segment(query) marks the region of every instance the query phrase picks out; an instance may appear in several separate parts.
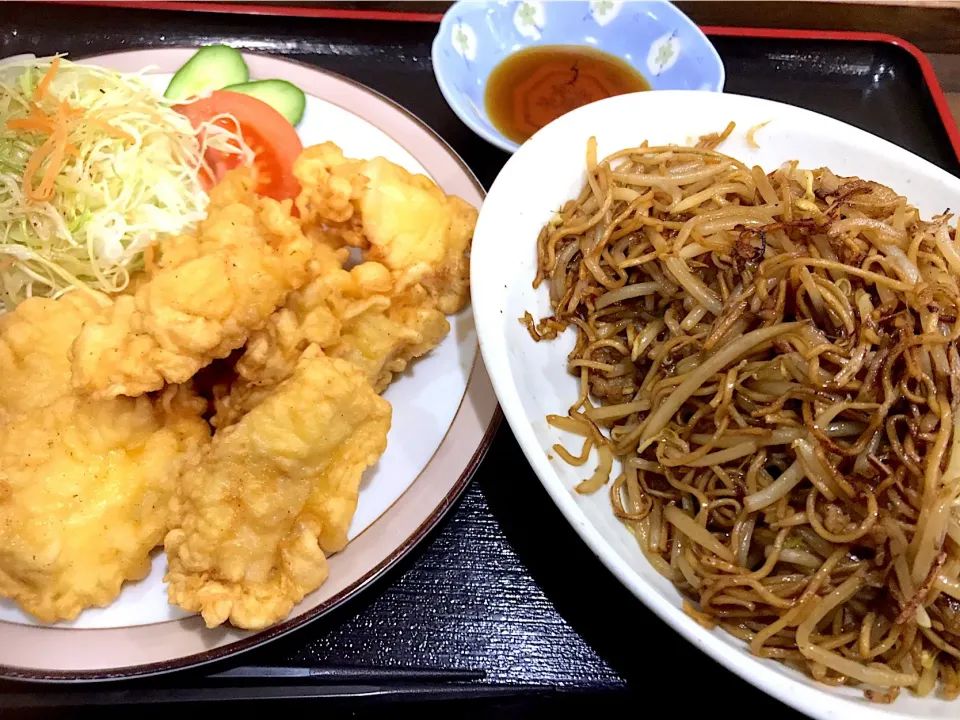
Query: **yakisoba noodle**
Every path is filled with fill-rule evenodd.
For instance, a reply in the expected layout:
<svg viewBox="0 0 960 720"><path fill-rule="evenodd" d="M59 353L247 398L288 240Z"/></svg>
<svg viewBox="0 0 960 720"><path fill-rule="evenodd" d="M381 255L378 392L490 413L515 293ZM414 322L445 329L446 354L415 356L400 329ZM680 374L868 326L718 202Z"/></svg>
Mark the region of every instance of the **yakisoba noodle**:
<svg viewBox="0 0 960 720"><path fill-rule="evenodd" d="M529 315L523 320L538 341L571 327L578 336L568 367L580 380L580 396L567 416L550 416L552 425L585 437L578 455L555 448L567 461L582 466L596 447L600 466L576 489L589 494L608 485L614 512L631 528L648 560L687 596L686 611L707 627L719 626L747 643L754 654L790 663L828 685L861 685L872 700L891 701L903 687L925 696L936 688L951 699L960 693L960 527L954 507L960 494L960 430L955 422L960 389L960 246L947 214L925 222L905 198L877 183L787 163L768 175L714 150L723 136L711 136L695 147L635 147L598 160L594 139L587 146L588 184L539 235L537 284L547 281L555 315L535 323Z"/></svg>

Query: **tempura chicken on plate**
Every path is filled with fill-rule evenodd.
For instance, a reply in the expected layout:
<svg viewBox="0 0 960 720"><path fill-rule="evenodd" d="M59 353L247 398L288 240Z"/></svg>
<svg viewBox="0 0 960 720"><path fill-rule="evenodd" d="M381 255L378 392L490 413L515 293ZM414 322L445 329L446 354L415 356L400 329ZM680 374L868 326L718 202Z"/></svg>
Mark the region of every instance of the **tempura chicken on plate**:
<svg viewBox="0 0 960 720"><path fill-rule="evenodd" d="M236 366L237 379L217 389L215 424L218 428L227 426L259 402L275 384L290 376L301 354L309 344L317 344L329 355L350 361L363 371L376 392L384 392L395 374L405 370L409 362L436 347L449 332L450 326L443 313L433 307L425 290L419 284L396 294L391 274L379 263L365 262L347 271L334 263L346 253L321 244L316 247L317 258L309 265L313 278L306 286L291 294L286 306L273 315L263 329L252 334L245 351Z"/></svg>
<svg viewBox="0 0 960 720"><path fill-rule="evenodd" d="M462 310L469 296L469 250L478 211L429 181L381 158L349 161L334 144L308 148L294 166L302 190L295 204L256 196L248 171L232 171L211 193L208 215L193 233L162 239L122 293L108 296L80 289L54 300L30 299L0 318L0 592L43 621L75 618L83 608L109 605L124 584L148 574L151 551L162 542L167 553L168 600L215 626L228 622L239 628L261 629L279 621L328 578L328 557L346 547L364 470L375 464L386 448L393 409L379 394L414 360L439 345L451 329L447 316ZM196 373L226 373L211 388Z"/></svg>
<svg viewBox="0 0 960 720"><path fill-rule="evenodd" d="M294 171L303 188L296 204L306 225L321 225L345 244L361 248L365 260L379 261L394 274L399 291L419 282L442 313L453 314L466 305L469 295L469 250L477 215L476 209L458 197L446 194L425 176L411 173L379 156L371 160L346 159L338 145L329 142L306 148L295 164Z"/></svg>
<svg viewBox="0 0 960 720"><path fill-rule="evenodd" d="M201 612L209 626L228 622L249 629L262 628L284 617L294 604L324 581L327 571L325 556L346 546L348 527L356 509L361 473L385 450L390 404L377 397L409 362L436 347L451 330L445 314L461 309L468 293L467 256L477 211L457 198L447 196L427 178L413 175L382 159L371 161L380 174L370 188L368 175L351 174L349 181L367 201L341 210L350 216L318 214L315 200L340 186L338 179L320 188L329 176L311 176L303 159L318 155L311 147L296 165L302 190L297 202L305 234L315 242L306 270L309 279L251 336L234 368L235 378L215 388L215 438L183 474L173 529L168 536L170 600L188 611ZM364 261L351 267L347 245L360 247ZM394 231L376 221L389 215L382 207L392 202ZM403 210L404 198L380 200L380 193L391 199L399 188L409 202ZM322 145L322 156L336 146Z"/></svg>
<svg viewBox="0 0 960 720"><path fill-rule="evenodd" d="M107 303L106 297L74 292L58 300L32 298L0 318L0 483L0 596L11 598L36 617L45 622L74 618L86 607L106 606L118 596L123 582L143 578L150 569L150 553L163 539L181 457L209 439L209 426L200 418L207 405L184 387L170 386L158 397L95 399L76 394L71 388L71 368L67 350L85 322L96 316Z"/></svg>
<svg viewBox="0 0 960 720"><path fill-rule="evenodd" d="M212 191L208 214L195 236L177 236L160 245L158 262L147 282L138 283L135 293L117 296L101 319L88 323L72 347L74 387L98 397L135 396L162 388L165 383L184 383L203 367L244 345L251 331L259 328L284 301L288 293L307 281L306 267L312 246L289 211L290 201L283 203L253 194L250 173L235 170Z"/></svg>
<svg viewBox="0 0 960 720"><path fill-rule="evenodd" d="M172 526L165 543L169 561L169 595L172 602L189 611L200 612L209 627L229 621L238 628L259 629L281 620L304 595L320 586L328 575L326 556L343 548L347 542L347 529L357 506L359 485L363 470L375 463L386 447L392 407L372 390L363 372L346 361L325 357L316 345L309 347L300 360L293 375L237 423L217 433L212 443L191 459L180 479Z"/></svg>
<svg viewBox="0 0 960 720"><path fill-rule="evenodd" d="M0 315L0 409L9 414L44 408L58 398L71 393L71 368L69 358L70 347L87 321L97 316L110 302L105 295L90 293L72 292L57 300L34 298L20 304L15 311Z"/></svg>
<svg viewBox="0 0 960 720"><path fill-rule="evenodd" d="M393 380L395 375L404 371L410 361L422 356L437 346L449 332L451 326L442 313L429 303L429 296L421 285L414 286L392 297L390 306L381 312L371 310L359 314L345 323L339 342L330 351L334 356L348 360L365 371L369 381L377 392L383 392Z"/></svg>

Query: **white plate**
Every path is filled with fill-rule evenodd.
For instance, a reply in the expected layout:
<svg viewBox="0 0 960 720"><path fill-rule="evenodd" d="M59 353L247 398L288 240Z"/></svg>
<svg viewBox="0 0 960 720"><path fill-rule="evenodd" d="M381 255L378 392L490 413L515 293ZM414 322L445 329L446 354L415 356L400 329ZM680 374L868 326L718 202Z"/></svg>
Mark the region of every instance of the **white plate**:
<svg viewBox="0 0 960 720"><path fill-rule="evenodd" d="M471 309L450 318L451 332L437 349L415 363L384 394L394 408L387 449L379 463L365 474L347 549L332 558L330 580L298 606L284 624L257 635L226 629L206 631L199 620L168 605L163 577L167 564L162 551L155 554L152 574L143 581L126 585L117 600L107 608L86 610L74 622L42 627L10 601L0 600L0 674L27 677L97 677L97 673L122 668L125 674L139 674L211 660L276 636L322 614L359 590L412 548L463 488L491 438L497 404L479 356ZM419 120L388 100L354 82L301 64L248 54L247 61L254 79L279 78L290 80L308 92L306 111L298 130L305 146L331 139L350 157L371 157L381 155L411 171L430 175L442 188L479 207L483 191L463 162ZM155 65L159 71L152 80L161 92L176 69L194 52L188 48L129 52L83 60L129 72ZM84 633L82 644L72 631L81 628L97 634Z"/></svg>
<svg viewBox="0 0 960 720"><path fill-rule="evenodd" d="M548 451L556 443L571 439L545 422L547 413L564 413L577 397L578 382L566 372L566 356L574 344L572 332L553 342L534 343L518 319L527 310L536 318L552 314L546 284L534 291L531 284L536 268L535 241L541 228L565 201L577 195L585 183L585 145L591 134L597 136L599 156L649 140L651 144L687 143L701 135L721 130L731 119L738 124L734 136L719 149L749 164L758 164L769 171L787 160L798 159L802 168L827 166L840 175L853 175L886 184L909 199L926 218L960 204L960 180L920 158L873 135L827 117L789 105L735 95L679 91L662 91L620 96L585 106L548 125L520 148L507 163L489 192L476 229L471 267L473 303L482 353L505 415L526 456L557 506L591 549L629 590L688 640L746 680L797 709L823 720L957 717L960 705L932 698L918 699L904 692L894 704L885 707L864 701L860 690L827 688L784 666L751 656L744 644L720 630L707 631L682 612L680 594L645 561L632 535L613 515L606 491L583 497L572 490L593 467L573 468ZM744 140L747 129L770 120L755 136L760 148L751 150Z"/></svg>

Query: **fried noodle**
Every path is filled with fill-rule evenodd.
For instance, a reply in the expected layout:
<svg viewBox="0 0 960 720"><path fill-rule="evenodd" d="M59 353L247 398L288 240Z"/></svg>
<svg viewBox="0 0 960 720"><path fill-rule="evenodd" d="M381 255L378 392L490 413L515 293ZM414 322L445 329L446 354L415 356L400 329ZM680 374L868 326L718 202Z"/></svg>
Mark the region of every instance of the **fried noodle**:
<svg viewBox="0 0 960 720"><path fill-rule="evenodd" d="M599 159L594 138L587 145L588 184L539 233L536 286L548 282L553 316L522 319L535 340L552 339L567 328L578 336L567 367L580 381L581 394L566 416L550 416L551 425L581 435L584 448L561 456L581 466L596 449L600 465L576 489L583 494L608 485L615 514L633 531L646 558L684 594L687 611L701 626L718 626L747 642L754 655L785 661L827 684L861 686L873 701L891 702L902 688L954 698L960 693L960 521L955 510L960 492L960 429L955 421L960 393L960 246L947 213L925 222L905 198L877 183L786 163L769 174L715 151L732 128L692 146L633 147Z"/></svg>

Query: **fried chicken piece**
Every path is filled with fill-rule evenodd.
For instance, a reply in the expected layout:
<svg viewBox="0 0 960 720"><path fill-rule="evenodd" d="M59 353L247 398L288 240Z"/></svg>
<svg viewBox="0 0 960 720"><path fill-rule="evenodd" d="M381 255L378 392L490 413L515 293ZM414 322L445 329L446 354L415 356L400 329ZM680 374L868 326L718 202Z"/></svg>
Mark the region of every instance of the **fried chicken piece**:
<svg viewBox="0 0 960 720"><path fill-rule="evenodd" d="M254 195L249 172L234 171L212 191L208 216L199 226L198 235L174 237L160 245L160 257L148 282L140 283L134 294L116 296L104 318L88 323L72 347L74 387L97 397L135 396L161 388L166 383L183 383L203 367L244 344L250 332L262 326L292 291L307 281L306 266L311 256L312 242L303 236L298 221L290 216L290 201L283 203Z"/></svg>
<svg viewBox="0 0 960 720"><path fill-rule="evenodd" d="M253 333L233 369L236 374L213 387L216 413L211 423L219 429L234 423L271 393L275 386L291 376L305 349L313 343L324 349L337 342L341 331L341 323L334 309L346 303L345 294L359 297L367 292L343 266L350 252L343 248L335 250L328 244L320 242L314 246L314 256L308 265L309 282L301 289L290 294L285 305L270 317L263 328Z"/></svg>
<svg viewBox="0 0 960 720"><path fill-rule="evenodd" d="M244 354L236 364L237 380L220 386L215 392L214 427L223 428L235 422L271 392L274 385L290 376L305 348L312 344L318 345L330 356L346 359L360 368L377 393L383 392L397 373L404 371L411 360L435 348L449 332L450 326L443 313L433 307L426 291L418 285L395 295L390 273L380 263L366 262L347 271L328 264L321 270L314 264L315 277L308 285L291 295L286 306L273 315L263 330L252 335Z"/></svg>
<svg viewBox="0 0 960 720"><path fill-rule="evenodd" d="M15 600L22 608L44 622L74 619L84 608L108 606L117 596L124 582L141 579L150 572L150 553L164 538L180 457L208 440L210 427L200 417L207 404L182 387L169 387L158 401L145 397L96 400L67 394L45 403L44 409L10 415L0 426L0 595ZM65 364L69 382L69 367L63 342L50 357L50 368Z"/></svg>
<svg viewBox="0 0 960 720"><path fill-rule="evenodd" d="M375 391L380 394L389 386L395 374L403 372L410 361L420 357L439 345L450 330L450 325L443 313L431 306L426 292L419 284L394 297L386 311L368 310L358 315L346 324L339 341L328 350L331 356L344 359L363 369Z"/></svg>
<svg viewBox="0 0 960 720"><path fill-rule="evenodd" d="M438 309L448 315L463 308L469 299L469 252L478 211L459 197L447 195L424 175L415 175L381 157L366 161L345 158L339 147L329 142L307 148L295 163L294 172L302 186L296 203L305 226L320 225L349 245L362 248L364 259L380 262L395 274L398 287L406 288L418 283L427 290Z"/></svg>
<svg viewBox="0 0 960 720"><path fill-rule="evenodd" d="M361 222L356 212L356 204L367 187L368 179L360 172L366 161L346 158L339 146L329 141L305 148L294 165L294 173L301 185L301 191L296 200L301 219L305 226L324 225L328 227L347 244L360 247L363 243Z"/></svg>
<svg viewBox="0 0 960 720"><path fill-rule="evenodd" d="M30 298L19 304L15 310L0 316L0 408L9 413L18 413L45 407L60 397L71 392L71 368L68 352L73 341L79 334L85 322L97 316L111 301L104 295L77 291L69 293L57 300L42 298Z"/></svg>
<svg viewBox="0 0 960 720"><path fill-rule="evenodd" d="M312 343L326 348L338 340L341 330L341 318L347 306L364 301L383 286L367 280L369 274L359 267L350 272L343 267L349 256L349 251L345 249L334 250L323 244L314 245L314 255L308 266L309 281L301 288L290 294L284 306L276 311L267 321L263 328L251 334L243 354L236 365L236 371L243 377L262 385L274 385L290 377L306 347ZM383 272L389 284L389 275L384 268Z"/></svg>
<svg viewBox="0 0 960 720"><path fill-rule="evenodd" d="M346 546L348 526L356 509L362 471L375 463L385 449L391 420L391 405L373 392L361 372L345 361L326 357L315 345L306 350L293 375L234 425L218 432L211 444L195 455L182 472L173 511L172 529L164 540L169 563L169 601L190 612L200 612L210 628L228 621L239 628L262 629L282 619L308 593L320 586L328 575L327 556Z"/></svg>
<svg viewBox="0 0 960 720"><path fill-rule="evenodd" d="M180 455L208 440L210 428L201 417L207 405L184 387L168 387L159 398L119 398L99 400L79 396L72 390L69 348L87 321L93 321L110 302L105 296L77 291L55 300L35 298L24 301L14 311L0 317L0 482L0 596L11 598L43 622L75 618L85 607L106 606L117 596L124 581L140 579L150 570L150 551L163 540Z"/></svg>

